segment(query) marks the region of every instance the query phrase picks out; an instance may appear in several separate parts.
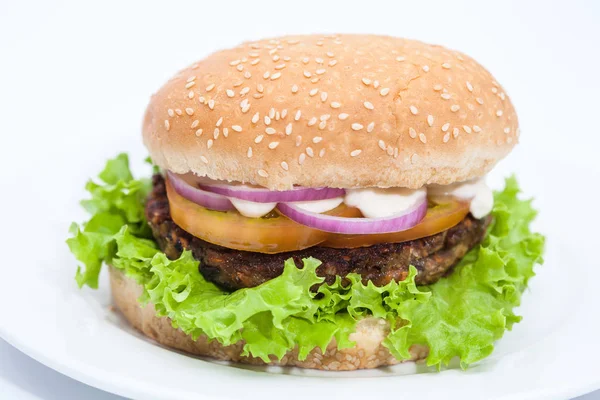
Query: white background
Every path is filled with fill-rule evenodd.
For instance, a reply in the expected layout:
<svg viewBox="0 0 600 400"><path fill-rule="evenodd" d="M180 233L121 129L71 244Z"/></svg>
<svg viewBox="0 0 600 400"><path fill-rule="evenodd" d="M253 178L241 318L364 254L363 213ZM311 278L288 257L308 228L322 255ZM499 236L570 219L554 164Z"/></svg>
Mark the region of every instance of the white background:
<svg viewBox="0 0 600 400"><path fill-rule="evenodd" d="M600 126L596 121L600 104L600 27L600 2L566 1L461 1L411 2L366 0L351 2L302 1L176 2L12 2L0 0L0 166L7 186L26 179L37 188L39 196L22 198L12 192L6 206L39 207L45 196L52 196L52 179L69 180L78 188L100 167L99 161L124 150L140 157L144 154L139 135L141 116L151 93L175 71L214 50L249 39L288 33L330 32L360 32L412 37L462 50L485 65L506 88L519 113L523 141L511 157L553 160L559 164L563 159L585 166L598 157ZM106 398L110 396L64 377L38 364L0 341L0 393L13 393L9 398ZM40 223L59 224L66 211L79 220L79 211L72 210L82 192L74 189L66 208L49 214L46 221L23 219L32 230ZM19 172L19 163L35 164L40 174L23 176ZM33 159L27 155L31 146L47 150ZM53 132L66 131L69 142L63 143ZM569 182L557 182L557 190L564 190ZM54 176L43 175L50 165ZM597 392L585 400L600 399ZM2 240L3 250L11 237Z"/></svg>

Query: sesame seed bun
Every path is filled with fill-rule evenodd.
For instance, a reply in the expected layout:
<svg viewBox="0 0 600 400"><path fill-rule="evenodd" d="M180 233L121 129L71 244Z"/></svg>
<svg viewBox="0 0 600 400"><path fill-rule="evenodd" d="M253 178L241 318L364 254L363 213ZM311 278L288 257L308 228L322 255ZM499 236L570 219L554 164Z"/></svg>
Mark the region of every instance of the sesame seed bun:
<svg viewBox="0 0 600 400"><path fill-rule="evenodd" d="M142 287L117 269L110 267L110 280L113 299L117 307L132 326L141 332L164 346L200 356L206 356L218 359L257 365L266 365L261 359L242 355L243 341L229 346L223 346L215 340L209 341L206 336L201 336L196 340L178 329L173 328L170 320L166 317L157 317L155 309L151 303L143 306L137 301L142 293ZM275 360L268 365L292 366L335 371L375 368L399 363L382 344L389 331L389 323L382 319L367 317L358 322L356 332L350 335L350 339L356 343L355 347L338 350L334 339L323 354L318 348L311 351L305 360L299 361L297 350L290 351L279 361ZM427 347L414 345L411 349L412 360L423 360L428 354Z"/></svg>
<svg viewBox="0 0 600 400"><path fill-rule="evenodd" d="M364 35L312 36L285 37L246 43L232 49L217 52L179 72L152 97L143 123L143 138L153 160L159 166L177 173L191 172L214 179L255 183L273 190L284 190L296 185L311 187L401 187L418 188L429 183L448 184L485 175L518 141L518 123L514 108L504 90L482 66L464 54L438 46L400 38Z"/></svg>

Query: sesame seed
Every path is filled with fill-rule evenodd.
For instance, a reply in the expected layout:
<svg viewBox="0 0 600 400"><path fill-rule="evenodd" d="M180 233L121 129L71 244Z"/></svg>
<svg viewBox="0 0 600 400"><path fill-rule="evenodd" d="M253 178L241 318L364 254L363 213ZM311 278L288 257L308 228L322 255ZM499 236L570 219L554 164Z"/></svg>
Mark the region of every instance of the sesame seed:
<svg viewBox="0 0 600 400"><path fill-rule="evenodd" d="M389 144L386 151L388 155L392 156L394 152L394 150L392 146L390 145Z"/></svg>
<svg viewBox="0 0 600 400"><path fill-rule="evenodd" d="M219 137L220 132L219 128L215 128L214 133L213 131L213 136L215 140Z"/></svg>
<svg viewBox="0 0 600 400"><path fill-rule="evenodd" d="M362 83L368 86L373 82L370 79L366 78L362 78L362 80L360 81L364 82Z"/></svg>
<svg viewBox="0 0 600 400"><path fill-rule="evenodd" d="M237 59L238 60L234 60L229 63L230 66L236 66L241 63L241 60Z"/></svg>
<svg viewBox="0 0 600 400"><path fill-rule="evenodd" d="M191 90L188 94L188 98L191 99L195 96L195 93L192 91Z"/></svg>
<svg viewBox="0 0 600 400"><path fill-rule="evenodd" d="M450 123L449 124L448 122L444 124L441 129L444 133L445 132L449 129Z"/></svg>
<svg viewBox="0 0 600 400"><path fill-rule="evenodd" d="M247 153L247 157L250 158L251 158L253 153L252 154L252 149L253 148L249 147Z"/></svg>
<svg viewBox="0 0 600 400"><path fill-rule="evenodd" d="M193 129L196 128L199 124L199 120L194 120L191 125L192 130Z"/></svg>
<svg viewBox="0 0 600 400"><path fill-rule="evenodd" d="M299 165L302 165L304 162L306 157L305 153L301 153L298 160Z"/></svg>
<svg viewBox="0 0 600 400"><path fill-rule="evenodd" d="M204 162L206 164L210 163L209 162L208 160L205 156L201 156L200 158L202 162Z"/></svg>
<svg viewBox="0 0 600 400"><path fill-rule="evenodd" d="M443 63L442 66L442 68L446 69L450 69L451 67L452 66L448 63Z"/></svg>
<svg viewBox="0 0 600 400"><path fill-rule="evenodd" d="M294 84L291 89L292 93L297 93L298 91L298 85Z"/></svg>
<svg viewBox="0 0 600 400"><path fill-rule="evenodd" d="M380 84L378 80L375 80L373 83L374 88L376 89L378 88Z"/></svg>
<svg viewBox="0 0 600 400"><path fill-rule="evenodd" d="M262 135L258 135L255 139L254 142L257 144L261 142L263 140L264 136L265 135L260 134Z"/></svg>
<svg viewBox="0 0 600 400"><path fill-rule="evenodd" d="M170 117L174 117L175 114L173 110L172 109L168 109L168 111L167 112Z"/></svg>
<svg viewBox="0 0 600 400"><path fill-rule="evenodd" d="M433 86L434 91L438 91L442 90L442 85L438 84L437 84Z"/></svg>
<svg viewBox="0 0 600 400"><path fill-rule="evenodd" d="M492 93L496 94L498 91L499 90L495 87L494 87L491 89Z"/></svg>
<svg viewBox="0 0 600 400"><path fill-rule="evenodd" d="M418 114L418 110L417 107L411 105L409 108L410 108L410 112L414 115L417 115Z"/></svg>
<svg viewBox="0 0 600 400"><path fill-rule="evenodd" d="M250 88L246 86L246 87L243 88L240 92L240 96L243 96L247 94L250 90Z"/></svg>
<svg viewBox="0 0 600 400"><path fill-rule="evenodd" d="M355 157L361 154L362 150L358 149L354 150L350 153L350 155L351 157Z"/></svg>
<svg viewBox="0 0 600 400"><path fill-rule="evenodd" d="M447 93L443 93L440 95L442 99L447 100L451 98L451 95Z"/></svg>
<svg viewBox="0 0 600 400"><path fill-rule="evenodd" d="M238 66L237 64L236 69L241 72L244 68L245 67L241 64L239 65Z"/></svg>
<svg viewBox="0 0 600 400"><path fill-rule="evenodd" d="M327 92L321 92L321 101L324 102L327 100L328 94Z"/></svg>
<svg viewBox="0 0 600 400"><path fill-rule="evenodd" d="M301 143L302 139L302 136L298 135L295 140L295 143L296 147L299 147Z"/></svg>
<svg viewBox="0 0 600 400"><path fill-rule="evenodd" d="M280 165L281 165L281 167L283 170L288 171L289 168L287 163L284 161L282 161Z"/></svg>
<svg viewBox="0 0 600 400"><path fill-rule="evenodd" d="M478 97L477 99L476 97L476 102L481 105L485 104L484 103L483 99Z"/></svg>
<svg viewBox="0 0 600 400"><path fill-rule="evenodd" d="M259 112L256 112L253 116L251 120L252 123L255 124L257 123L260 117Z"/></svg>
<svg viewBox="0 0 600 400"><path fill-rule="evenodd" d="M198 100L201 104L205 104L206 103L206 99L202 96L201 95L198 99Z"/></svg>
<svg viewBox="0 0 600 400"><path fill-rule="evenodd" d="M450 133L448 131L443 137L443 142L446 143L449 141L450 137Z"/></svg>
<svg viewBox="0 0 600 400"><path fill-rule="evenodd" d="M213 146L213 142L214 143L212 139L209 139L207 142L207 149L209 149Z"/></svg>
<svg viewBox="0 0 600 400"><path fill-rule="evenodd" d="M306 149L306 153L310 158L314 157L314 153L312 148L311 147L307 147Z"/></svg>
<svg viewBox="0 0 600 400"><path fill-rule="evenodd" d="M477 133L481 132L482 130L479 126L475 125L473 127L473 131Z"/></svg>
<svg viewBox="0 0 600 400"><path fill-rule="evenodd" d="M316 124L317 120L317 118L315 117L313 117L309 120L308 125L308 126L312 126Z"/></svg>
<svg viewBox="0 0 600 400"><path fill-rule="evenodd" d="M231 98L235 96L235 92L233 90L229 89L227 89L226 92L227 96Z"/></svg>
<svg viewBox="0 0 600 400"><path fill-rule="evenodd" d="M228 137L228 128L223 128L222 133L223 131L223 136L226 137Z"/></svg>
<svg viewBox="0 0 600 400"><path fill-rule="evenodd" d="M318 136L317 136L312 139L313 143L317 144L318 143L322 141L322 137Z"/></svg>
<svg viewBox="0 0 600 400"><path fill-rule="evenodd" d="M273 62L276 62L280 60L280 56L276 54L272 57Z"/></svg>
<svg viewBox="0 0 600 400"><path fill-rule="evenodd" d="M417 133L415 129L411 127L409 129L409 136L414 139L415 138L417 137Z"/></svg>
<svg viewBox="0 0 600 400"><path fill-rule="evenodd" d="M380 91L380 95L382 96L386 96L388 93L389 95L390 89L388 88L382 88Z"/></svg>
<svg viewBox="0 0 600 400"><path fill-rule="evenodd" d="M506 127L505 129L504 127L504 132L505 134L509 134L510 132L510 127Z"/></svg>
<svg viewBox="0 0 600 400"><path fill-rule="evenodd" d="M175 109L175 113L179 116L183 115L182 114L182 111L179 109Z"/></svg>
<svg viewBox="0 0 600 400"><path fill-rule="evenodd" d="M211 110L213 110L215 105L215 101L212 99L208 101L208 105Z"/></svg>
<svg viewBox="0 0 600 400"><path fill-rule="evenodd" d="M195 81L194 81L187 83L185 86L186 89L188 89L192 87L196 84Z"/></svg>
<svg viewBox="0 0 600 400"><path fill-rule="evenodd" d="M208 92L210 92L213 88L214 90L215 85L214 83L210 84L204 89Z"/></svg>
<svg viewBox="0 0 600 400"><path fill-rule="evenodd" d="M271 121L271 118L270 117L265 115L264 117L264 121L265 125L270 125Z"/></svg>
<svg viewBox="0 0 600 400"><path fill-rule="evenodd" d="M290 135L292 134L292 123L290 123L286 126L285 130L285 134L289 136Z"/></svg>
<svg viewBox="0 0 600 400"><path fill-rule="evenodd" d="M358 123L353 123L351 126L353 130L358 131L362 129L363 129L363 125Z"/></svg>
<svg viewBox="0 0 600 400"><path fill-rule="evenodd" d="M280 64L274 67L276 70L280 70L285 68L287 66L285 65L287 64L283 63L281 64Z"/></svg>
<svg viewBox="0 0 600 400"><path fill-rule="evenodd" d="M367 101L366 100L363 104L365 108L370 109L368 110L373 110L374 108L373 104L371 102Z"/></svg>
<svg viewBox="0 0 600 400"><path fill-rule="evenodd" d="M301 110L297 110L296 114L295 115L294 120L297 121L301 118Z"/></svg>
<svg viewBox="0 0 600 400"><path fill-rule="evenodd" d="M217 120L216 125L216 127L218 127L222 124L223 120L223 117L221 117Z"/></svg>
<svg viewBox="0 0 600 400"><path fill-rule="evenodd" d="M275 80L281 77L281 73L279 72L277 72L273 74L270 79L273 80Z"/></svg>
<svg viewBox="0 0 600 400"><path fill-rule="evenodd" d="M265 170L261 169L259 170L258 171L258 175L262 176L260 177L265 177L265 178L269 176L267 172Z"/></svg>
<svg viewBox="0 0 600 400"><path fill-rule="evenodd" d="M187 81L188 83L194 81L196 79L196 75L194 75L189 77L188 77Z"/></svg>
<svg viewBox="0 0 600 400"><path fill-rule="evenodd" d="M310 78L312 75L309 71L305 70L303 73L303 74L306 78Z"/></svg>
<svg viewBox="0 0 600 400"><path fill-rule="evenodd" d="M268 147L270 148L268 149L275 149L279 144L279 142L275 141L270 143L269 143Z"/></svg>
<svg viewBox="0 0 600 400"><path fill-rule="evenodd" d="M463 126L463 130L467 133L469 134L473 132L472 131L471 127L464 125Z"/></svg>
<svg viewBox="0 0 600 400"><path fill-rule="evenodd" d="M320 78L316 77L312 79L311 80L312 83L316 83L320 80L318 79Z"/></svg>
<svg viewBox="0 0 600 400"><path fill-rule="evenodd" d="M272 107L269 111L269 116L272 120L275 116L275 109Z"/></svg>
<svg viewBox="0 0 600 400"><path fill-rule="evenodd" d="M317 75L321 75L325 73L326 71L326 69L318 69L315 71Z"/></svg>
<svg viewBox="0 0 600 400"><path fill-rule="evenodd" d="M323 64L324 62L325 61L321 58L317 57L315 58L315 62L317 62L319 64Z"/></svg>
<svg viewBox="0 0 600 400"><path fill-rule="evenodd" d="M303 63L306 64L310 61L309 57L304 57L302 60Z"/></svg>
<svg viewBox="0 0 600 400"><path fill-rule="evenodd" d="M328 63L328 65L332 67L336 65L338 61L336 60L330 60Z"/></svg>
<svg viewBox="0 0 600 400"><path fill-rule="evenodd" d="M312 96L316 95L318 92L318 88L313 88L315 89L310 90L309 95Z"/></svg>
<svg viewBox="0 0 600 400"><path fill-rule="evenodd" d="M164 125L168 132L170 129L170 124L169 120L164 120Z"/></svg>
<svg viewBox="0 0 600 400"><path fill-rule="evenodd" d="M321 121L318 126L320 130L321 130L325 129L327 125L327 121Z"/></svg>
<svg viewBox="0 0 600 400"><path fill-rule="evenodd" d="M236 81L233 85L233 87L237 87L241 86L244 83L241 79L240 81Z"/></svg>
<svg viewBox="0 0 600 400"><path fill-rule="evenodd" d="M319 117L319 119L322 121L328 121L326 120L330 119L331 115L329 114L324 114Z"/></svg>
<svg viewBox="0 0 600 400"><path fill-rule="evenodd" d="M270 77L270 73L271 72L267 71L263 74L263 77L264 79L268 79Z"/></svg>
<svg viewBox="0 0 600 400"><path fill-rule="evenodd" d="M427 120L428 125L431 127L433 126L434 121L434 117L432 115L428 115Z"/></svg>
<svg viewBox="0 0 600 400"><path fill-rule="evenodd" d="M338 116L339 119L342 120L346 120L349 116L349 114L345 113L340 113Z"/></svg>
<svg viewBox="0 0 600 400"><path fill-rule="evenodd" d="M396 61L401 62L405 61L405 57L401 56L397 56L399 57L396 57Z"/></svg>
<svg viewBox="0 0 600 400"><path fill-rule="evenodd" d="M423 133L420 133L419 135L419 139L422 143L426 143L427 142L426 137Z"/></svg>
<svg viewBox="0 0 600 400"><path fill-rule="evenodd" d="M473 87L471 83L468 81L466 81L466 85L467 89L471 92L473 91Z"/></svg>
<svg viewBox="0 0 600 400"><path fill-rule="evenodd" d="M383 140L379 140L378 144L381 149L385 151L386 149L386 145L384 141Z"/></svg>
<svg viewBox="0 0 600 400"><path fill-rule="evenodd" d="M457 112L460 108L460 106L456 104L455 104L451 106L450 109L453 112Z"/></svg>
<svg viewBox="0 0 600 400"><path fill-rule="evenodd" d="M502 99L500 100L505 100L506 97L504 92L501 92L498 96Z"/></svg>
<svg viewBox="0 0 600 400"><path fill-rule="evenodd" d="M372 122L367 125L367 132L370 133L372 132L375 126L375 124L376 123Z"/></svg>
<svg viewBox="0 0 600 400"><path fill-rule="evenodd" d="M241 107L243 108L241 109L242 113L246 113L248 110L249 112L250 106L251 105L247 104Z"/></svg>
<svg viewBox="0 0 600 400"><path fill-rule="evenodd" d="M497 116L499 117L503 115L503 111L501 110L497 110L496 112L496 116Z"/></svg>
<svg viewBox="0 0 600 400"><path fill-rule="evenodd" d="M287 115L287 109L283 109L281 112L281 118L284 119Z"/></svg>
<svg viewBox="0 0 600 400"><path fill-rule="evenodd" d="M422 68L424 72L429 72L430 69L428 65L424 65Z"/></svg>
<svg viewBox="0 0 600 400"><path fill-rule="evenodd" d="M198 129L197 131L196 129L195 135L198 137L202 135L203 131L202 129Z"/></svg>
<svg viewBox="0 0 600 400"><path fill-rule="evenodd" d="M186 108L185 110L186 114L190 115L190 116L194 114L194 110L191 108Z"/></svg>
<svg viewBox="0 0 600 400"><path fill-rule="evenodd" d="M263 93L264 91L264 87L263 85L259 83L256 87L257 87L257 91L260 93Z"/></svg>
<svg viewBox="0 0 600 400"><path fill-rule="evenodd" d="M459 130L456 126L454 129L453 127L453 133L452 131L454 138L458 137L459 133Z"/></svg>
<svg viewBox="0 0 600 400"><path fill-rule="evenodd" d="M238 125L234 125L230 127L232 128L231 129L237 132L242 132L242 127Z"/></svg>
<svg viewBox="0 0 600 400"><path fill-rule="evenodd" d="M249 63L254 66L255 65L259 63L260 61L260 59L258 58L256 58Z"/></svg>
<svg viewBox="0 0 600 400"><path fill-rule="evenodd" d="M319 151L319 157L322 158L325 154L326 150L327 149L323 148Z"/></svg>
<svg viewBox="0 0 600 400"><path fill-rule="evenodd" d="M269 135L275 134L276 133L276 129L275 129L271 127L267 127L265 130L265 132Z"/></svg>

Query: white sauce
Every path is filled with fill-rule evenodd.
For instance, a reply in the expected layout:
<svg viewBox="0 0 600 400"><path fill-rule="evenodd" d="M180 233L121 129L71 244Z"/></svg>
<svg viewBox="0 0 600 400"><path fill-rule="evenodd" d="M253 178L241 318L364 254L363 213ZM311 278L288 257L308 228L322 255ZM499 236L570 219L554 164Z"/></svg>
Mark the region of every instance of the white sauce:
<svg viewBox="0 0 600 400"><path fill-rule="evenodd" d="M448 185L429 185L428 190L429 194L448 195L467 200L471 199L470 208L471 214L476 218L482 218L487 215L492 211L494 202L492 190L487 185L484 179L478 179L465 182Z"/></svg>
<svg viewBox="0 0 600 400"><path fill-rule="evenodd" d="M379 188L366 188L362 189L347 189L344 201L346 205L358 208L362 213L364 217L371 218L381 218L403 213L409 210L415 206L427 196L427 192L425 188L414 190L403 188L389 188L385 189Z"/></svg>
<svg viewBox="0 0 600 400"><path fill-rule="evenodd" d="M261 203L244 200L230 197L228 197L231 202L236 209L244 216L252 218L258 218L263 216L269 213L276 207L277 203Z"/></svg>
<svg viewBox="0 0 600 400"><path fill-rule="evenodd" d="M340 205L344 201L344 197L336 197L334 198L321 200L307 201L294 202L290 202L290 204L294 205L304 210L315 213L323 213L334 209Z"/></svg>

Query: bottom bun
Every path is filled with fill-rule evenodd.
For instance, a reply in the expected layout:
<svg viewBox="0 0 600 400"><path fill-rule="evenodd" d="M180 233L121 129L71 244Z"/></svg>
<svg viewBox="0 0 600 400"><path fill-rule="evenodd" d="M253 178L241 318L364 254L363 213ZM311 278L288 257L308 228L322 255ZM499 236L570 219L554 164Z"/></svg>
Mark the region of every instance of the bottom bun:
<svg viewBox="0 0 600 400"><path fill-rule="evenodd" d="M196 355L212 357L218 359L257 365L266 365L264 361L258 358L241 355L244 343L242 341L230 346L223 346L217 340L210 341L203 335L196 340L182 331L172 327L170 318L164 317L157 317L154 306L150 303L143 307L137 300L142 293L142 287L132 279L127 277L120 271L110 267L110 280L112 293L115 304L132 326L162 345ZM343 371L373 368L397 364L400 362L381 344L389 332L389 323L382 319L367 317L357 323L356 330L349 338L357 344L353 348L338 349L334 338L323 354L319 348L313 349L304 360L299 360L297 350L290 351L278 361L275 359L267 365L289 366L335 371ZM427 347L414 345L410 350L412 361L424 359L428 353Z"/></svg>

